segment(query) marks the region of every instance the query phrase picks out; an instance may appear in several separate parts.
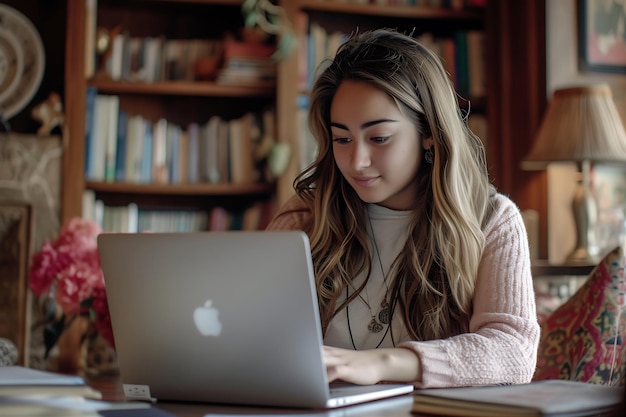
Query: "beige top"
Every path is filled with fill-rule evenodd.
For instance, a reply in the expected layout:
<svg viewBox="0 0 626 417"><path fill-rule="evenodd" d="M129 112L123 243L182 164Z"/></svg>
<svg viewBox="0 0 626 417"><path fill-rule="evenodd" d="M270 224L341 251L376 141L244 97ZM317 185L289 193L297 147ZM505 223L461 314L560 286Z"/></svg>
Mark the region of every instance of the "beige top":
<svg viewBox="0 0 626 417"><path fill-rule="evenodd" d="M484 252L478 270L469 332L441 340L422 341L398 340L398 346L410 349L419 356L422 368L422 382L416 382L417 387L442 387L510 383L526 383L531 380L535 369L540 331L537 320L527 235L521 214L517 206L507 196L496 194L493 213L483 229L486 241ZM312 213L298 197L292 197L279 212L268 226L268 230L292 229L301 230L311 219ZM363 317L352 316L352 310L350 316L352 328L363 327ZM356 348L374 347L363 341L353 332ZM335 334L333 342L348 348L345 342L350 335L340 337ZM350 309L354 310L358 304L358 299L350 304ZM372 307L379 299L370 295ZM294 209L299 211L286 213ZM402 219L402 212L397 217ZM378 230L373 222L374 230Z"/></svg>

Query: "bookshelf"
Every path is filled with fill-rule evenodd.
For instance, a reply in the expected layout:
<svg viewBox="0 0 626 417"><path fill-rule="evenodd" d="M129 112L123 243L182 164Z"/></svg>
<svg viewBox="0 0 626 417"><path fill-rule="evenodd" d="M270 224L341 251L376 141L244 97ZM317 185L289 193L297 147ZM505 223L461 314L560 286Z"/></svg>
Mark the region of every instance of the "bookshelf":
<svg viewBox="0 0 626 417"><path fill-rule="evenodd" d="M138 207L140 211L203 212L208 218L216 207L230 215L228 229L237 217L250 210L263 210L255 215L259 222L255 228L261 228L274 209L276 180L265 171L262 155L254 154L265 131L276 132L275 126L264 126L268 121L275 125L276 97L276 78L221 82L218 78L219 72L209 75L199 72L193 64L204 58L214 60L218 71L226 67L225 55L226 39L240 39L240 30L244 24L240 0L68 0L65 67L65 85L66 129L64 137L63 180L63 221L75 216L103 218L103 210ZM109 41L106 51L95 51L96 38ZM171 50L185 50L186 58L173 58ZM264 52L271 47L271 42L266 42L257 49ZM208 133L210 119L216 119L215 130ZM219 158L213 158L214 152L219 146ZM244 133L235 136L235 126ZM245 151L244 164L238 161ZM257 132L253 139L248 132Z"/></svg>
<svg viewBox="0 0 626 417"><path fill-rule="evenodd" d="M270 198L281 204L293 194L292 182L301 167L297 104L299 96L306 95L306 91L298 88L298 51L277 65L276 86L260 83L254 86L222 86L215 83L182 81L172 82L137 83L85 77L85 46L86 0L68 0L65 65L65 92L66 126L64 137L63 220L81 214L83 190L91 189L111 199L132 201L135 196L156 200L161 196L173 203L180 199L205 207L219 200L246 206L254 201ZM526 2L505 2L488 0L482 9L447 10L442 8L391 5L322 0L278 0L295 26L298 13L304 13L310 22L319 22L325 29L349 32L355 28L392 27L410 30L416 27L416 33L432 32L440 36L459 30L484 30L486 45L486 93L484 98L471 97L472 113L486 117L486 132L489 169L495 185L515 200L522 210L533 209L540 213L540 257L547 253L547 217L546 180L543 174L520 170L519 163L530 147L546 103L545 70L545 0ZM175 118L201 119L215 112L233 113L243 106L263 106L270 102L276 105L276 134L278 141L290 145L292 157L285 173L274 182L249 189L242 186L162 186L97 183L85 181L84 168L85 95L88 87L94 87L106 94L124 96L127 102L153 116L168 114ZM229 26L241 25L240 0L99 0L98 7L111 25L133 21L134 34L141 36L173 33L178 35L211 37ZM156 13L169 7L170 13Z"/></svg>

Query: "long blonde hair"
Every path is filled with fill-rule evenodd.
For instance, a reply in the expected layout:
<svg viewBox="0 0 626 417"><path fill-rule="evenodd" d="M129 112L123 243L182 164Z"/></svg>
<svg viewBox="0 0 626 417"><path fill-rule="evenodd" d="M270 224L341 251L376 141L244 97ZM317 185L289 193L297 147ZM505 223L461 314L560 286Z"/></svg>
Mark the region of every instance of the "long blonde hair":
<svg viewBox="0 0 626 417"><path fill-rule="evenodd" d="M364 81L382 90L393 99L405 116L414 121L421 139L433 137L434 160L432 164L422 162L417 177L419 187L408 239L392 266L389 276L393 279L392 301L394 308L400 308L406 326L415 340L427 340L451 336L467 330L477 271L484 247L484 239L481 226L488 214L490 197L495 191L489 182L483 144L467 127L453 86L438 57L410 36L393 30L381 29L353 34L339 49L335 57L320 73L312 89L308 123L318 143L318 155L314 163L296 178L293 185L300 197L310 205L315 215L307 230L311 243L322 323L325 330L332 317L358 294L338 305L337 301L352 279L365 270L369 272L372 260L366 233L366 205L342 176L334 161L330 128L330 106L338 87L346 79Z"/></svg>

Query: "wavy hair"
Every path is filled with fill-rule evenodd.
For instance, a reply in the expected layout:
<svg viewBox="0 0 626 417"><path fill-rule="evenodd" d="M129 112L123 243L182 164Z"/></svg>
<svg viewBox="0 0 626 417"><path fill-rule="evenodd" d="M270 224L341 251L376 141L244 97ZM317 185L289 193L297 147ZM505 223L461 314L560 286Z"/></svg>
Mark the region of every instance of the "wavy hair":
<svg viewBox="0 0 626 417"><path fill-rule="evenodd" d="M481 227L490 210L490 198L495 192L489 181L482 142L467 127L453 86L439 58L410 35L387 29L353 33L338 50L336 56L321 66L311 94L309 124L318 144L318 154L314 162L294 180L296 193L312 208L315 215L307 231L310 239L322 322L324 331L332 318L364 288L365 283L340 306L337 301L352 279L365 270L369 274L372 259L366 232L366 205L343 177L334 160L330 122L331 103L340 84L346 79L367 82L389 95L404 115L414 122L421 140L432 136L434 143L434 160L432 164L421 163L417 180L419 185L408 239L393 264L390 272L393 282L390 300L394 309L399 308L406 326L414 340L428 340L447 337L464 332L468 327L477 271L484 247L484 237Z"/></svg>

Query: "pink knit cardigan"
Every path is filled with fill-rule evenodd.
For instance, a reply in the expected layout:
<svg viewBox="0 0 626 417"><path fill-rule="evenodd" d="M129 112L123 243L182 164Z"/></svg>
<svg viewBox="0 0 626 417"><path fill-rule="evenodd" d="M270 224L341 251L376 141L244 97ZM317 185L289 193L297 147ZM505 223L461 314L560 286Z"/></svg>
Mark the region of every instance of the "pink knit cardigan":
<svg viewBox="0 0 626 417"><path fill-rule="evenodd" d="M486 244L478 270L469 332L441 340L403 342L400 346L414 351L420 359L422 368L422 380L414 383L419 388L449 387L509 383L517 384L530 382L535 370L540 330L537 320L535 300L531 271L527 235L521 214L517 206L506 196L498 193L494 199L494 211L483 228ZM312 214L298 197L292 197L277 214L268 226L267 230L301 230L311 219Z"/></svg>

